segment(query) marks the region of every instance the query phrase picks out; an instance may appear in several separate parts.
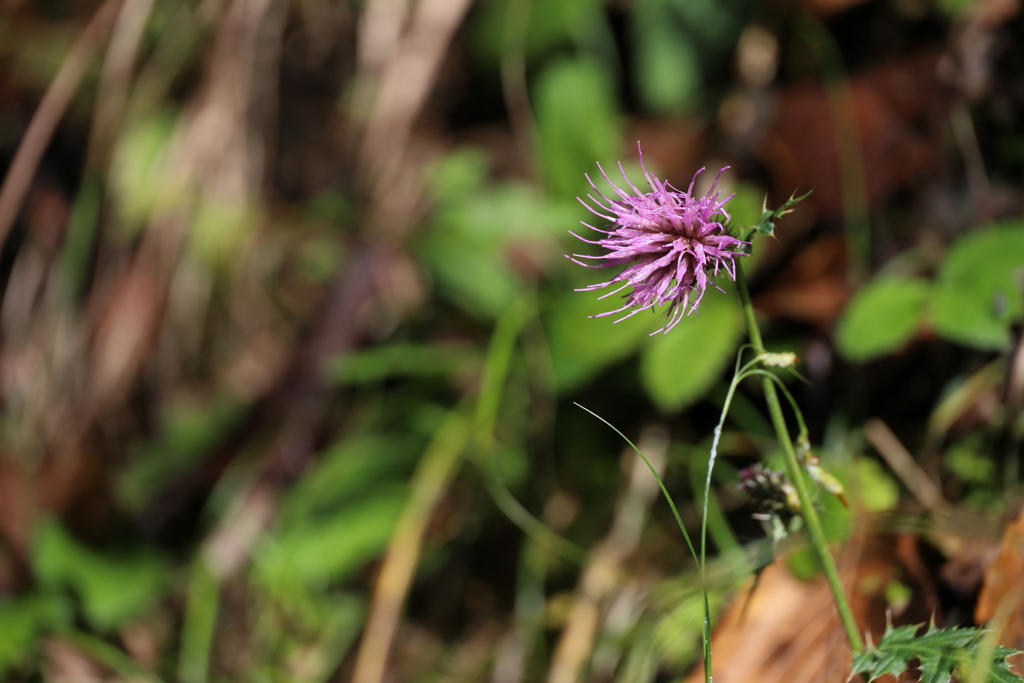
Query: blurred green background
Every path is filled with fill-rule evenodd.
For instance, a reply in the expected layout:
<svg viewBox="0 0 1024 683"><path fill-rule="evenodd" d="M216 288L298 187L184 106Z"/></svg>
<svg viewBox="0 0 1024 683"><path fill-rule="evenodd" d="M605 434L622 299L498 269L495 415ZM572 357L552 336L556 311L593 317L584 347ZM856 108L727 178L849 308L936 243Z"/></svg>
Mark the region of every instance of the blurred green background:
<svg viewBox="0 0 1024 683"><path fill-rule="evenodd" d="M618 323L587 317L618 306L576 290L613 275L572 265L564 253L596 253L567 234L590 216L578 202L601 165L641 182L637 143L648 169L684 190L699 167L702 193L722 166L734 224L748 226L795 192L815 191L745 263L769 349L796 351L807 383L786 379L805 413L817 453L852 492L849 510L822 499L835 538L908 520L923 545L940 623L968 623L981 574L957 589L941 569L949 560L913 479L894 473L892 445L864 424L880 425L939 487L945 509L990 521L989 534L1019 509L1024 362L1024 21L1017 3L973 0L0 0L0 421L0 679L16 681L678 681L698 660L701 606L694 568L669 511L621 438L574 403L611 421L659 467L686 523L696 529L709 445L744 332L732 281L720 277L695 314L664 336L659 313ZM712 608L720 611L748 572L771 559L770 543L735 486L740 468L777 456L757 383L740 385L714 475ZM797 550L793 571L812 578L815 566ZM909 588L897 582L886 595L905 604Z"/></svg>

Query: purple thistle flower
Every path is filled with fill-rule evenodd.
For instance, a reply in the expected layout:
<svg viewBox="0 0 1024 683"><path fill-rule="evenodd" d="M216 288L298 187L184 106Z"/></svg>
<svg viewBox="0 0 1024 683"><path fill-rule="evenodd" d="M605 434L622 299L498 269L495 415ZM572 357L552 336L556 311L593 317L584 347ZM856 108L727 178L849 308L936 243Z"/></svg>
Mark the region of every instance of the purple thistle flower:
<svg viewBox="0 0 1024 683"><path fill-rule="evenodd" d="M685 193L658 179L644 168L641 150L640 163L651 192L643 193L628 180L620 162L619 170L634 195L617 188L598 163L602 175L614 189L618 199L604 197L587 174L588 182L603 202L590 195L586 195L598 208L594 208L578 198L589 211L613 224L607 231L582 222L585 226L606 236L594 241L569 232L582 241L603 247L609 252L599 256L575 254L566 257L578 264L592 268L628 265L625 269L611 280L583 288L576 291L594 291L622 282L618 288L599 297L603 299L631 286L632 291L624 295L625 306L592 317L605 317L631 310L616 321L620 322L644 310L667 305L667 323L654 333L667 332L676 326L684 316L697 310L711 276L723 270L735 281L735 256L745 256L734 249L746 243L729 235L723 224L730 218L723 206L733 195L720 200L721 191L715 192L722 169L706 196L693 197L695 179L705 168L698 170ZM604 263L588 264L578 259L596 260Z"/></svg>

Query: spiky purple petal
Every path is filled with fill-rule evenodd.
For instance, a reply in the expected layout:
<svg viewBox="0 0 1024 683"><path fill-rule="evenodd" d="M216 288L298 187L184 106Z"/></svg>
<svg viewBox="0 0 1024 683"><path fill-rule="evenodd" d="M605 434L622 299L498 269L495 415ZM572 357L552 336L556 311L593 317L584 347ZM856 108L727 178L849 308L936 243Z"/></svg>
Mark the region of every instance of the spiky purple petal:
<svg viewBox="0 0 1024 683"><path fill-rule="evenodd" d="M610 222L609 230L602 230L581 222L584 226L604 235L596 240L588 240L573 233L581 241L603 247L608 252L598 256L575 254L566 256L575 263L588 267L628 266L608 281L583 288L577 291L592 291L623 283L600 299L631 285L632 291L622 296L627 301L622 307L592 317L604 317L630 311L614 322L620 322L641 311L660 306L667 306L666 317L668 322L656 332L667 332L676 326L684 316L696 311L709 283L708 274L715 276L721 270L734 280L736 275L734 257L746 255L736 250L744 242L728 234L725 227L730 218L724 206L734 195L721 199L721 191L716 191L718 181L726 168L721 169L706 196L693 197L693 187L703 167L695 174L687 192L682 192L657 178L644 167L641 151L640 163L651 192L643 193L632 184L619 163L620 173L633 194L626 192L613 183L599 163L597 168L619 198L610 200L587 178L600 200L591 195L586 196L597 208L578 198L593 214ZM604 261L596 264L583 263L580 259Z"/></svg>

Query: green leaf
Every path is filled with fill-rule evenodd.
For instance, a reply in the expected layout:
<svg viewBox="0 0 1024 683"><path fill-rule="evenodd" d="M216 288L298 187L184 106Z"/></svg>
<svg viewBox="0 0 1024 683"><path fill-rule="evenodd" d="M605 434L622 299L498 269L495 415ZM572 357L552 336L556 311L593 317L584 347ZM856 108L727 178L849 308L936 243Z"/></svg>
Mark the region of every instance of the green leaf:
<svg viewBox="0 0 1024 683"><path fill-rule="evenodd" d="M939 333L952 341L982 349L1004 350L1009 348L1012 340L1010 326L1024 314L1024 222L1014 221L976 231L958 240L948 252L940 267L931 311L933 324Z"/></svg>
<svg viewBox="0 0 1024 683"><path fill-rule="evenodd" d="M56 595L32 595L0 603L0 679L4 679L5 672L12 667L26 660L34 650L41 633L48 628L59 628L71 622L72 618L67 602Z"/></svg>
<svg viewBox="0 0 1024 683"><path fill-rule="evenodd" d="M899 501L899 487L890 475L876 460L865 457L856 458L855 465L858 498L865 509L874 512L878 512L894 509Z"/></svg>
<svg viewBox="0 0 1024 683"><path fill-rule="evenodd" d="M633 27L636 38L636 75L640 93L647 107L656 113L677 112L694 106L702 84L699 55L691 39L678 23L673 20L671 9L666 3L646 1L636 3L633 15Z"/></svg>
<svg viewBox="0 0 1024 683"><path fill-rule="evenodd" d="M358 503L346 506L326 518L310 518L302 524L291 525L266 541L258 553L256 561L259 576L270 585L296 580L309 585L324 585L347 578L350 573L367 561L379 555L386 547L400 512L407 498L406 488L401 486L374 484L375 495Z"/></svg>
<svg viewBox="0 0 1024 683"><path fill-rule="evenodd" d="M131 511L137 511L147 504L170 482L191 467L243 417L246 406L227 396L200 400L191 398L169 401L162 406L158 416L159 430L158 436L131 446L132 460L116 472L115 491L118 503Z"/></svg>
<svg viewBox="0 0 1024 683"><path fill-rule="evenodd" d="M84 616L91 626L101 631L108 631L140 615L161 597L170 578L168 565L163 559L148 551L137 551L131 554L109 555L98 553L77 543L55 522L43 526L34 540L32 562L41 583L50 588L71 587L80 599Z"/></svg>
<svg viewBox="0 0 1024 683"><path fill-rule="evenodd" d="M178 661L178 680L182 683L193 683L205 681L216 630L217 613L219 608L221 585L219 579L212 573L205 557L198 553L192 563L188 584L186 604L180 634L180 641Z"/></svg>
<svg viewBox="0 0 1024 683"><path fill-rule="evenodd" d="M954 18L964 15L974 6L973 0L938 0L937 5L940 10L949 17Z"/></svg>
<svg viewBox="0 0 1024 683"><path fill-rule="evenodd" d="M605 367L630 355L645 341L652 328L651 319L645 315L638 315L613 325L614 318L589 318L617 307L618 298L598 300L598 293L568 291L557 300L548 317L547 329L557 385L563 391L580 385Z"/></svg>
<svg viewBox="0 0 1024 683"><path fill-rule="evenodd" d="M454 343L440 344L423 344L398 343L374 347L360 352L345 355L328 363L327 373L336 381L343 384L362 384L378 382L394 377L464 376L480 366L481 360L479 351L471 345Z"/></svg>
<svg viewBox="0 0 1024 683"><path fill-rule="evenodd" d="M0 640L0 676L13 665L25 659L34 646L38 637L39 621L33 601L24 599L16 602L0 605L0 630L4 634Z"/></svg>
<svg viewBox="0 0 1024 683"><path fill-rule="evenodd" d="M740 311L732 293L724 294L709 287L697 313L688 316L668 333L655 335L642 355L641 378L648 393L661 410L668 412L681 410L700 398L715 382L730 359L734 358L734 352L742 330Z"/></svg>
<svg viewBox="0 0 1024 683"><path fill-rule="evenodd" d="M491 170L490 160L484 150L474 147L463 147L455 150L433 165L427 173L430 193L434 200L440 202L448 202L457 201L468 194L482 189Z"/></svg>
<svg viewBox="0 0 1024 683"><path fill-rule="evenodd" d="M855 654L851 674L863 673L869 683L886 674L897 676L908 669L913 660L918 660L921 673L920 683L949 683L964 654L975 654L982 644L984 631L976 628L962 628L940 629L930 626L927 632L918 636L921 625L909 625L896 628L889 627L879 643ZM1010 671L1006 658L1016 651L999 647L994 649L988 667L990 680L1009 683L1022 681L1020 677Z"/></svg>
<svg viewBox="0 0 1024 683"><path fill-rule="evenodd" d="M193 219L189 225L188 248L198 261L208 267L220 270L228 268L234 263L242 243L246 236L260 222L258 207L240 200L223 198L210 194L204 194L199 197Z"/></svg>
<svg viewBox="0 0 1024 683"><path fill-rule="evenodd" d="M332 516L361 497L375 492L374 486L401 482L408 477L422 448L421 440L407 436L370 434L351 437L328 447L322 456L289 491L283 503L280 518L282 528L301 528L314 520Z"/></svg>
<svg viewBox="0 0 1024 683"><path fill-rule="evenodd" d="M154 211L185 203L188 199L187 182L171 169L170 152L176 121L176 115L168 110L151 117L127 123L115 149L110 176L116 211L118 236L132 237L137 234Z"/></svg>
<svg viewBox="0 0 1024 683"><path fill-rule="evenodd" d="M964 483L982 485L994 483L997 472L995 463L992 458L989 450L983 447L979 439L968 438L960 441L949 447L943 455L943 464Z"/></svg>
<svg viewBox="0 0 1024 683"><path fill-rule="evenodd" d="M691 663L701 654L700 639L704 616L704 595L698 591L687 596L665 612L655 627L654 635L655 641L665 660L674 665L679 666Z"/></svg>
<svg viewBox="0 0 1024 683"><path fill-rule="evenodd" d="M432 188L437 205L431 229L422 244L421 253L429 266L442 293L472 315L485 320L496 318L511 302L522 284L518 271L512 265L515 260L528 261L533 267L544 266L561 258L558 240L579 217L579 209L551 201L531 186L521 183L503 183L492 185L475 185L475 175L481 167L479 156L471 150L460 150L434 168ZM582 182L582 165L577 167L576 174Z"/></svg>
<svg viewBox="0 0 1024 683"><path fill-rule="evenodd" d="M930 292L930 285L922 279L879 278L862 288L847 307L839 323L836 342L840 352L851 360L864 361L895 350L905 343L914 335L925 312Z"/></svg>
<svg viewBox="0 0 1024 683"><path fill-rule="evenodd" d="M734 189L734 196L728 203L726 207L732 219L729 226L747 227L754 226L760 221L764 211L763 204L765 192L761 187L745 182L740 182ZM745 270L750 273L750 257L744 260Z"/></svg>
<svg viewBox="0 0 1024 683"><path fill-rule="evenodd" d="M103 202L104 190L100 180L94 175L88 174L83 180L75 198L67 230L67 234L61 258L61 282L64 294L73 300L78 296L91 268L97 229Z"/></svg>
<svg viewBox="0 0 1024 683"><path fill-rule="evenodd" d="M597 162L614 161L620 144L620 127L617 100L609 84L615 81L600 63L591 58L560 59L538 76L534 100L537 125L537 154L548 185L556 196L569 199L588 191L583 173Z"/></svg>
<svg viewBox="0 0 1024 683"><path fill-rule="evenodd" d="M397 518L409 495L406 481L423 446L419 439L406 436L370 434L351 437L330 447L321 458L296 484L284 499L277 527L256 552L256 576L275 590L291 584L313 588L343 580L365 562L379 555L386 546Z"/></svg>
<svg viewBox="0 0 1024 683"><path fill-rule="evenodd" d="M650 623L653 649L656 655L654 660L667 668L681 669L690 665L701 655L701 634L704 617L704 594L700 587L700 578L694 573L683 573L665 579L654 586L647 601L647 614L639 621L638 626L644 627L645 622ZM747 571L724 571L714 579L708 582L707 591L708 606L713 619L718 615L739 586L748 576ZM645 677L625 675L615 679L624 683L632 683L643 680L653 680L655 676ZM731 561L723 558L723 567Z"/></svg>
<svg viewBox="0 0 1024 683"><path fill-rule="evenodd" d="M510 27L514 32L516 23L525 18L518 12L524 12L528 24L524 49L527 60L533 61L559 45L579 41L583 32L587 33L588 44L605 37L599 24L603 21L601 0L546 0L525 5L515 0L510 13L510 0L491 0L477 5L470 21L470 28L473 33L472 44L480 60L497 68L508 40Z"/></svg>
<svg viewBox="0 0 1024 683"><path fill-rule="evenodd" d="M1020 683L1022 677L1009 668L1007 661L1008 657L1018 653L1018 651L1002 646L995 646L991 652L992 664L989 668L989 677L988 679L990 683Z"/></svg>

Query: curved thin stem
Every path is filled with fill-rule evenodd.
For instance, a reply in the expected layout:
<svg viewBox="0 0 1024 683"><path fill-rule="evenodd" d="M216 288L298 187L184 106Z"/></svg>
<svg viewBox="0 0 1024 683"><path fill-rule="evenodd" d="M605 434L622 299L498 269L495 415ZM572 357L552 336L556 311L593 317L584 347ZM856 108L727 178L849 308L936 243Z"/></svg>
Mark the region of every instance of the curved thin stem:
<svg viewBox="0 0 1024 683"><path fill-rule="evenodd" d="M638 447L631 441L617 428L599 415L578 403L574 404L594 416L613 430L632 447L635 452L641 457L654 477L671 509L688 547L699 569L703 602L703 620L702 641L704 660L705 683L711 683L710 607L705 579L704 562L704 538L707 514L706 507L707 494L705 497L704 519L702 523L702 540L700 557L696 552L694 546L673 500L656 469ZM711 468L709 463L709 474Z"/></svg>
<svg viewBox="0 0 1024 683"><path fill-rule="evenodd" d="M596 413L582 405L574 402L575 405L595 417L613 430L641 457L660 487L662 493L669 505L677 524L681 531L694 560L698 562L698 556L676 506L672 498L657 471L647 458L634 443L612 424ZM702 571L703 578L703 563L699 562L699 567Z"/></svg>

